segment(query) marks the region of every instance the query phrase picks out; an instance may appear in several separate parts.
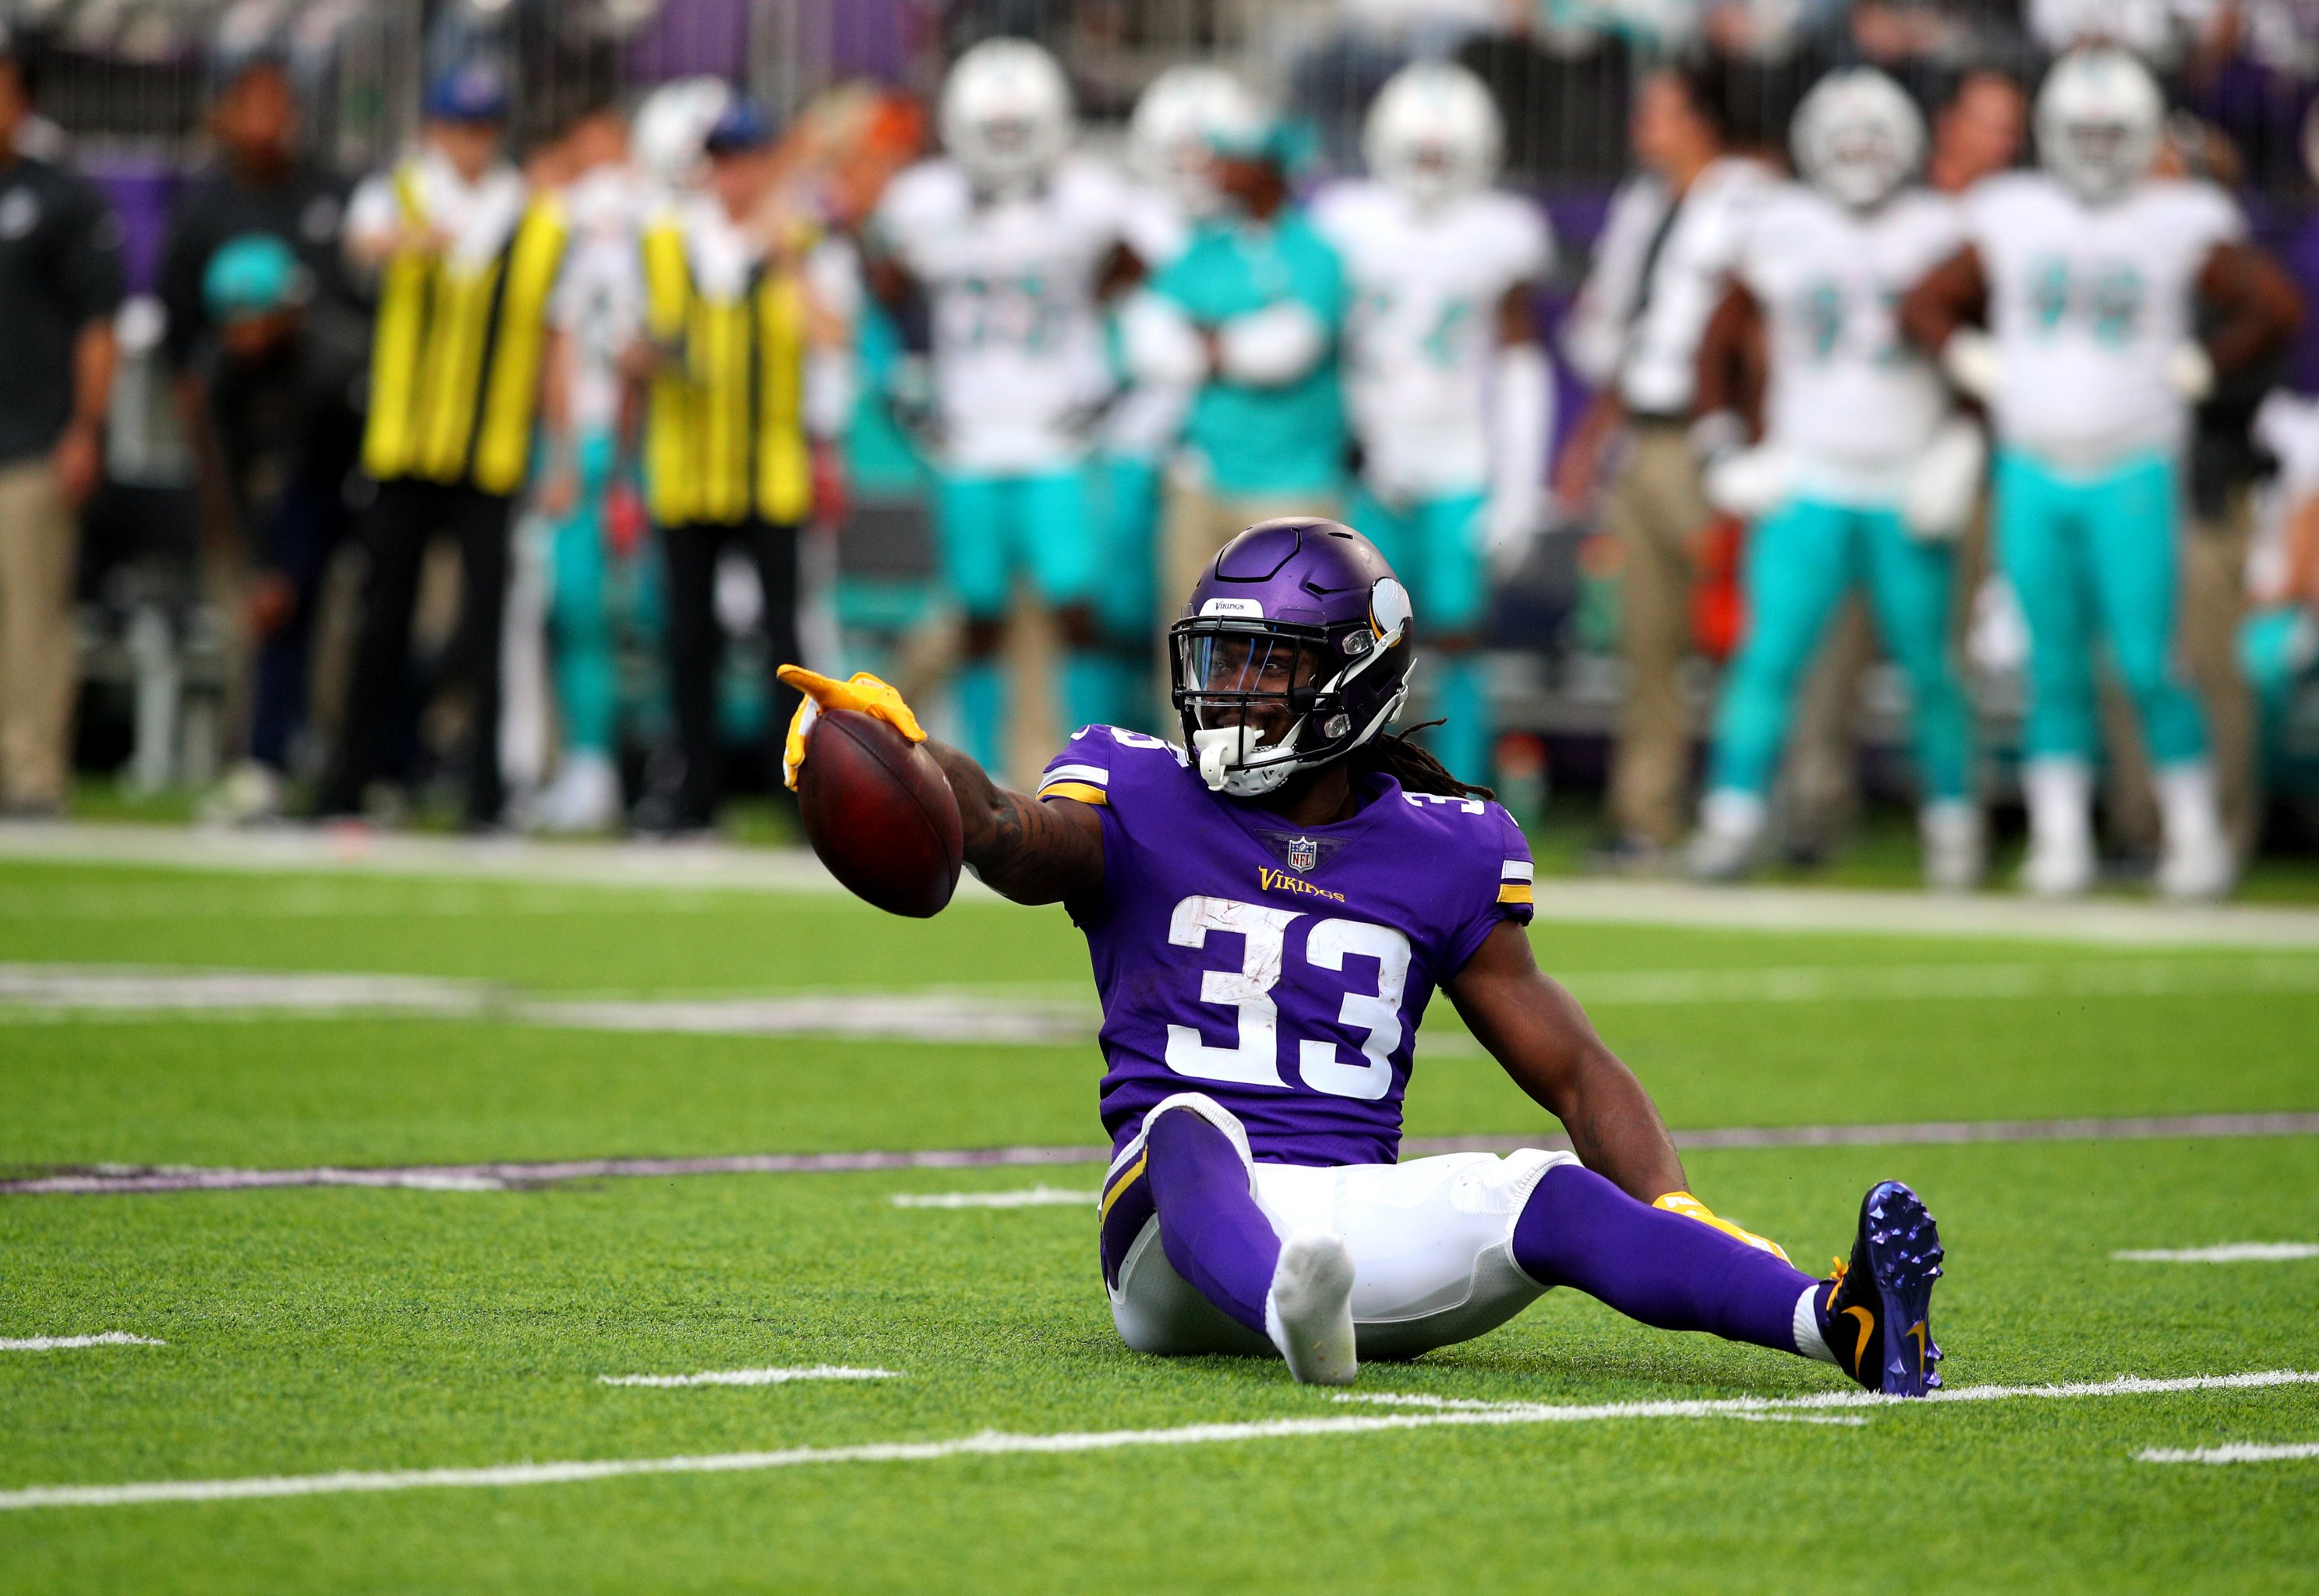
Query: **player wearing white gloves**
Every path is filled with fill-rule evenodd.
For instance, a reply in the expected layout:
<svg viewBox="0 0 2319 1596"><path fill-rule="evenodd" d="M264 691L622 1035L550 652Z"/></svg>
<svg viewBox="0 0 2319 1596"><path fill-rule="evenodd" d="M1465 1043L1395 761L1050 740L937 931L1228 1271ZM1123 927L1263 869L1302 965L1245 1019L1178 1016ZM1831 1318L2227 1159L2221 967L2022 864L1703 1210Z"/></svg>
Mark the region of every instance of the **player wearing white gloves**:
<svg viewBox="0 0 2319 1596"><path fill-rule="evenodd" d="M1334 186L1318 200L1314 221L1343 258L1351 307L1345 333L1346 397L1363 464L1349 518L1406 577L1434 629L1426 641L1440 656L1430 708L1447 718L1430 735L1441 762L1466 781L1489 780L1493 741L1485 684L1475 647L1485 614L1491 563L1517 561L1541 521L1552 383L1532 299L1553 256L1548 227L1536 207L1493 189L1504 140L1498 113L1481 80L1457 65L1424 62L1403 69L1382 88L1367 116L1363 146L1370 178Z"/></svg>
<svg viewBox="0 0 2319 1596"><path fill-rule="evenodd" d="M1956 386L1989 406L1996 437L1995 532L1998 557L2021 603L2031 639L2023 778L2032 827L2024 885L2040 895L2075 895L2091 885L2096 861L2089 818L2096 740L2092 664L2098 638L2132 698L2156 773L2164 838L2157 884L2168 896L2206 898L2228 892L2236 867L2221 819L2203 714L2175 659L2183 461L2193 410L2216 376L2275 349L2300 319L2297 294L2278 268L2247 244L2237 206L2212 185L2152 178L2165 107L2158 86L2138 60L2115 49L2086 48L2062 58L2041 87L2034 121L2043 172L2000 174L1967 195L1967 246L1910 293L1900 312L1907 335L1937 357ZM2208 331L2193 327L2203 305Z"/></svg>
<svg viewBox="0 0 2319 1596"><path fill-rule="evenodd" d="M1706 489L1719 509L1755 521L1743 576L1747 630L1726 682L1716 726L1710 782L1689 860L1694 873L1713 880L1737 878L1755 863L1765 832L1766 803L1804 675L1837 608L1855 585L1866 589L1887 650L1908 677L1913 704L1926 880L1938 889L1971 888L1983 870L1982 825L1971 792L1970 715L1948 644L1954 540L1970 517L1986 458L1978 428L1959 413L1932 363L1903 342L1892 310L1900 294L1959 248L1963 222L1956 202L1911 184L1926 147L1924 120L1897 83L1870 68L1833 72L1808 94L1795 117L1791 142L1803 182L1782 185L1758 212L1737 257L1734 282L1702 344L1698 391L1704 417L1693 430L1708 460ZM1746 397L1733 392L1733 368L1766 371L1761 442L1746 447Z"/></svg>

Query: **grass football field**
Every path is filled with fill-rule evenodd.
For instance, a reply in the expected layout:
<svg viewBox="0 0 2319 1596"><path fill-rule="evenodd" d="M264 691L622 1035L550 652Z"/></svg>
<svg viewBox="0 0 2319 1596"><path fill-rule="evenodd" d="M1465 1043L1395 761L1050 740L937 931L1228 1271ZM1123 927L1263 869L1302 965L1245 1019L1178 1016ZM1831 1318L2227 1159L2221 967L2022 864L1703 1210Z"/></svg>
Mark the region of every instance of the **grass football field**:
<svg viewBox="0 0 2319 1596"><path fill-rule="evenodd" d="M966 897L932 923L903 923L825 891L18 861L0 863L0 1178L123 1166L248 1172L429 1166L411 1185L0 1194L0 1591L2312 1591L2319 1564L2319 1135L2220 1133L1927 1141L1926 1123L2319 1112L2319 950L2131 942L1557 923L1548 891L1533 942L1661 1102L1701 1196L1818 1267L1847 1244L1859 1194L1887 1175L1915 1183L1940 1218L1951 1260L1935 1307L1951 1396L1918 1405L1861 1401L1826 1366L1634 1325L1566 1291L1486 1338L1406 1364L1368 1364L1351 1395L1297 1389L1268 1361L1139 1358L1115 1339L1094 1262L1093 1162L512 1181L441 1168L540 1160L1083 1147L1099 1142L1084 950L1062 915ZM1426 1021L1408 1107L1412 1137L1546 1135L1553 1127L1462 1036L1445 1004ZM612 1381L767 1369L855 1375L679 1384ZM2240 1243L2284 1244L2233 1262L2119 1258ZM791 1034L819 1003L871 1035Z"/></svg>

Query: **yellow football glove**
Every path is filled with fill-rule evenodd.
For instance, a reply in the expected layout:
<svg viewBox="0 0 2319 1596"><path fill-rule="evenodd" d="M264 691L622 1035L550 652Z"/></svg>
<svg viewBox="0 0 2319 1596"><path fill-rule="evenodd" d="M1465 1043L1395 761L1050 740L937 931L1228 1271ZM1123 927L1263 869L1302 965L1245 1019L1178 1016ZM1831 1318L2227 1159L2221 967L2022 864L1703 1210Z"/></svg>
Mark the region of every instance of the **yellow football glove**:
<svg viewBox="0 0 2319 1596"><path fill-rule="evenodd" d="M1690 1218L1720 1231L1753 1248L1775 1255L1783 1262L1790 1261L1783 1249L1769 1240L1757 1236L1739 1226L1719 1217L1701 1202L1686 1191L1675 1191L1662 1195L1653 1202L1653 1207Z"/></svg>
<svg viewBox="0 0 2319 1596"><path fill-rule="evenodd" d="M858 672L849 681L839 681L793 664L782 664L777 672L780 680L805 695L789 726L783 750L783 772L786 787L795 791L805 758L808 734L823 709L847 709L862 713L889 724L912 743L923 742L926 735L916 717L896 689L871 672Z"/></svg>

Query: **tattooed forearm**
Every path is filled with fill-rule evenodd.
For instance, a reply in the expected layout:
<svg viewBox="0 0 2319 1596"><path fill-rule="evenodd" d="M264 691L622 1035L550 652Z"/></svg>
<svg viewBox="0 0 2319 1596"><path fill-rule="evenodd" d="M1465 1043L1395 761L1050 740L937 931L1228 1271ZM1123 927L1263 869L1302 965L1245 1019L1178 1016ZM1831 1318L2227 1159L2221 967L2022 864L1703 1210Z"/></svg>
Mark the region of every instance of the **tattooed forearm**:
<svg viewBox="0 0 2319 1596"><path fill-rule="evenodd" d="M925 745L947 776L961 813L966 862L987 885L1014 901L1028 904L1051 903L1098 890L1102 884L1103 850L1100 819L1089 806L1068 799L1047 803L998 787L971 758L953 748L930 740Z"/></svg>

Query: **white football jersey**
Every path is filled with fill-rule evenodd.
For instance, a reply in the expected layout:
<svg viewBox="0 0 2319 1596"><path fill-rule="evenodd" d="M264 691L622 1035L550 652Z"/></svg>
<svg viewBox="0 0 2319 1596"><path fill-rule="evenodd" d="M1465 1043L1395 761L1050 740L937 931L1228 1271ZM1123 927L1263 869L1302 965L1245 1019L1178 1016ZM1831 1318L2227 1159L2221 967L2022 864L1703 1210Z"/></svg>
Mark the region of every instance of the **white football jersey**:
<svg viewBox="0 0 2319 1596"><path fill-rule="evenodd" d="M572 339L571 421L581 431L609 431L618 425L623 391L619 357L643 329L645 293L637 243L649 203L646 186L632 167L609 165L586 174L565 191L572 241L553 311L555 322Z"/></svg>
<svg viewBox="0 0 2319 1596"><path fill-rule="evenodd" d="M1769 379L1765 402L1765 443L1779 451L1807 491L1876 494L1921 452L1953 406L1945 383L1928 360L1901 337L1896 312L1899 299L1935 267L1954 255L1963 241L1963 217L1957 201L1926 190L1906 190L1871 213L1855 212L1804 184L1786 184L1772 194L1753 221L1737 265L1737 276L1764 311L1769 346Z"/></svg>
<svg viewBox="0 0 2319 1596"><path fill-rule="evenodd" d="M1548 225L1535 208L1509 194L1489 192L1466 196L1437 212L1418 212L1399 192L1375 181L1355 181L1331 188L1315 204L1314 221L1343 257L1350 304L1344 339L1347 400L1370 485L1391 499L1406 499L1484 491L1490 481L1488 403L1501 303L1510 290L1540 277L1549 267L1552 248Z"/></svg>
<svg viewBox="0 0 2319 1596"><path fill-rule="evenodd" d="M1125 187L1108 169L1086 159L1068 159L1042 187L1026 194L995 200L977 195L962 167L944 158L915 166L889 185L872 223L879 239L925 288L932 302L935 398L946 467L969 472L1015 473L1066 467L1086 453L1085 427L1110 386L1096 286L1105 263L1125 233Z"/></svg>
<svg viewBox="0 0 2319 1596"><path fill-rule="evenodd" d="M1196 394L1188 388L1141 380L1130 383L1112 403L1103 425L1103 447L1112 455L1151 458L1167 454L1180 434ZM1172 262L1189 243L1193 222L1172 194L1158 184L1134 184L1125 192L1123 228L1125 241L1150 274L1156 275Z"/></svg>
<svg viewBox="0 0 2319 1596"><path fill-rule="evenodd" d="M2169 362L2192 333L2196 282L2215 247L2242 236L2244 223L2234 203L2221 190L2202 183L2152 180L2111 205L2088 206L2046 176L2019 172L1988 178L1966 195L1969 237L1979 254L1989 287L1989 318L2000 356L2002 378L1991 409L1999 437L2071 469L2095 469L2150 448L2177 449L2188 436L2190 406L2169 379Z"/></svg>

